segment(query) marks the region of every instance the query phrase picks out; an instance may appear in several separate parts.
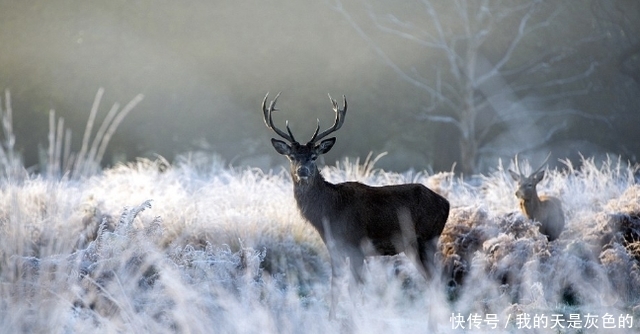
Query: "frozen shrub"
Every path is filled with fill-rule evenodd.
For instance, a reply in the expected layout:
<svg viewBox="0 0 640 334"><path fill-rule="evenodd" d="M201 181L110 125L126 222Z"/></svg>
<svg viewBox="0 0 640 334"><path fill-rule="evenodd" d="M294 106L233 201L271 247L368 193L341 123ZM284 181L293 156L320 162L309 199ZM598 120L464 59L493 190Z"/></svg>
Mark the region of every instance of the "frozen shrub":
<svg viewBox="0 0 640 334"><path fill-rule="evenodd" d="M344 163L322 171L332 181L358 180L373 185L419 182L445 193L453 207L440 241L438 254L443 279L426 282L403 255L367 259L365 282L352 300L344 299L338 310L338 321L328 320L329 263L327 251L313 228L301 219L291 194L292 184L286 172L226 167L217 158L195 153L172 165L163 159L138 161L108 169L81 181L30 176L19 182L2 182L0 197L0 323L7 332L281 332L293 333L357 332L450 332L452 315L496 315L504 332L516 327L516 315L588 314L633 315L636 327L640 300L640 234L638 188L632 175L636 169L611 163L598 165L586 159L581 167L549 172L540 190L560 197L566 210L567 228L558 240L547 242L536 223L519 214L509 177L501 167L491 174L468 181L449 174L395 173Z"/></svg>

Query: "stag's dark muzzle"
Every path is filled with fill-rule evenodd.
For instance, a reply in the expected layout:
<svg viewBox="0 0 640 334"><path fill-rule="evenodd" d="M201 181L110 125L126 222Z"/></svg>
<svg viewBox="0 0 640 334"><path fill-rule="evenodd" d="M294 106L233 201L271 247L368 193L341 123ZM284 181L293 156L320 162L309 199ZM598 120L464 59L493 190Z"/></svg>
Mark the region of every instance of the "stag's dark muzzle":
<svg viewBox="0 0 640 334"><path fill-rule="evenodd" d="M306 181L310 176L311 174L311 172L309 168L305 166L301 166L297 168L296 172L298 179Z"/></svg>

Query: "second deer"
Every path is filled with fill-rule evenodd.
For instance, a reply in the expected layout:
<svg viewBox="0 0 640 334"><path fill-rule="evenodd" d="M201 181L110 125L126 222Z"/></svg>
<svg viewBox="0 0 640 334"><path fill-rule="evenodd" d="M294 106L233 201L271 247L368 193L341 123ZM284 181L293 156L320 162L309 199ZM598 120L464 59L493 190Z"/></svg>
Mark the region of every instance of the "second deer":
<svg viewBox="0 0 640 334"><path fill-rule="evenodd" d="M561 202L558 198L550 196L538 196L536 188L537 184L544 178L546 172L542 169L550 156L548 156L539 168L528 176L522 174L518 165L518 158L516 154L515 163L516 172L509 170L511 176L517 183L517 190L515 194L519 200L522 213L529 219L536 221L540 223L540 232L545 235L550 242L557 239L563 230L565 222Z"/></svg>

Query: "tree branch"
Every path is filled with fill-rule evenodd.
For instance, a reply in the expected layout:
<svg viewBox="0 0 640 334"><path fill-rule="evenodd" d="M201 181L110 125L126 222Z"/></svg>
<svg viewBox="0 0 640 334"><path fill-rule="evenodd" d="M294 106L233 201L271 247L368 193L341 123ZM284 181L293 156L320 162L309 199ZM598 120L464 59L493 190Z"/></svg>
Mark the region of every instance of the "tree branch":
<svg viewBox="0 0 640 334"><path fill-rule="evenodd" d="M424 112L416 116L416 119L422 121L426 121L452 124L463 134L466 132L463 127L460 121L451 116L443 115L432 115Z"/></svg>
<svg viewBox="0 0 640 334"><path fill-rule="evenodd" d="M446 44L442 43L442 41L439 41L429 34L424 33L434 41L429 41L421 39L410 33L396 29L390 27L382 24L378 18L378 16L374 14L370 8L369 12L369 16L376 26L377 28L386 33L397 36L401 38L415 43L421 46L431 48L442 49L446 49ZM402 26L406 29L410 27L412 26L401 21L396 17L392 15L388 15L389 21L397 25Z"/></svg>
<svg viewBox="0 0 640 334"><path fill-rule="evenodd" d="M491 70L478 78L477 83L482 84L490 78L498 74L503 67L508 63L511 58L513 53L517 48L524 37L541 28L548 26L553 17L557 16L557 11L547 20L530 27L527 30L527 25L540 1L535 1L531 3L530 2L528 10L521 19L519 25L518 32L509 45L503 56L494 66Z"/></svg>
<svg viewBox="0 0 640 334"><path fill-rule="evenodd" d="M400 78L416 87L422 89L431 94L433 100L438 100L451 108L455 108L455 103L426 83L421 81L417 80L403 70L387 55L355 21L347 11L343 7L340 1L337 1L334 9L344 16L347 21L353 28L369 45L378 55Z"/></svg>

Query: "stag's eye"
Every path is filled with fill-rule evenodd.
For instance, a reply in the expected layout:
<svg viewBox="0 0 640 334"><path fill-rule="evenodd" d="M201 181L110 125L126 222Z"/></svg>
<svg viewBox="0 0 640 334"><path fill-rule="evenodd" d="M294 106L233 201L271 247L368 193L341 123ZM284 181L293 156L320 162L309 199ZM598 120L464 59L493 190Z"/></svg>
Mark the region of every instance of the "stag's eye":
<svg viewBox="0 0 640 334"><path fill-rule="evenodd" d="M311 160L314 161L319 157L315 154L312 154L310 157Z"/></svg>

